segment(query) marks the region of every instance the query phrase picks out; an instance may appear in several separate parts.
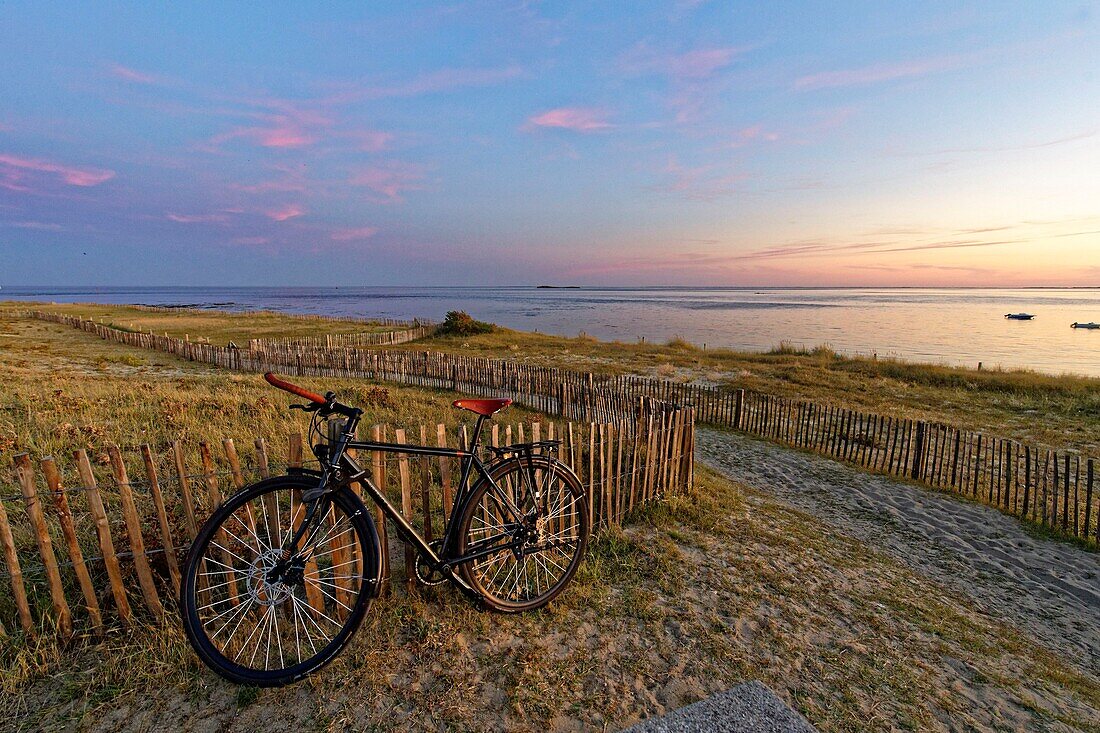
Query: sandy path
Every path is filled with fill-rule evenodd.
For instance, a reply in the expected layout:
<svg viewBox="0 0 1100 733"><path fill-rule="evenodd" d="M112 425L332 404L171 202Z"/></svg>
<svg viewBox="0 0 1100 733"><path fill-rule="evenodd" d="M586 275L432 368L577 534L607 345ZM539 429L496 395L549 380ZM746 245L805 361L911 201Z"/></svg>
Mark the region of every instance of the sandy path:
<svg viewBox="0 0 1100 733"><path fill-rule="evenodd" d="M749 484L818 517L845 533L885 551L923 575L956 588L973 598L975 607L1011 622L1028 631L1067 660L1094 674L1100 669L1100 554L1088 552L1071 545L1034 536L1018 521L995 510L883 476L870 474L838 462L727 432L701 429L698 438L700 460L735 480Z"/></svg>

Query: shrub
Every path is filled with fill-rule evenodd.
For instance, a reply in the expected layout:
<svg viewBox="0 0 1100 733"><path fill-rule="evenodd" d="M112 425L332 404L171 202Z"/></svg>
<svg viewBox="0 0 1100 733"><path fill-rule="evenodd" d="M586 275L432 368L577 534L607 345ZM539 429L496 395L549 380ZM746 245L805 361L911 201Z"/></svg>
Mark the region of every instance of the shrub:
<svg viewBox="0 0 1100 733"><path fill-rule="evenodd" d="M491 333L497 327L491 323L476 320L464 311L449 311L439 329L440 334L464 336Z"/></svg>
<svg viewBox="0 0 1100 733"><path fill-rule="evenodd" d="M675 336L666 342L666 346L673 349L684 351L694 351L699 350L697 346L679 336Z"/></svg>

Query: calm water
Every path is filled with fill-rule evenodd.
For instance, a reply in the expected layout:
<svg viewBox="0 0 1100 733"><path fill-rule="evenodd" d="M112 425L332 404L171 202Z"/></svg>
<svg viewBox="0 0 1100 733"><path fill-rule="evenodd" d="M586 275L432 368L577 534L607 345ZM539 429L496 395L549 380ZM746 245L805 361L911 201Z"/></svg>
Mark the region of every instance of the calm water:
<svg viewBox="0 0 1100 733"><path fill-rule="evenodd" d="M1071 330L1070 322L1100 321L1100 289L701 289L655 288L638 289L439 288L22 288L3 288L0 299L30 299L63 302L134 303L210 307L234 310L265 308L296 313L354 316L424 317L439 320L448 309L464 309L476 317L514 328L574 336L583 331L603 339L666 341L675 335L709 347L724 346L747 350L768 350L783 340L810 347L825 342L841 352L901 357L909 360L975 366L980 360L988 366L1024 367L1052 373L1074 372L1100 377L1100 331ZM1038 316L1031 322L1007 321L1003 314L1022 311Z"/></svg>

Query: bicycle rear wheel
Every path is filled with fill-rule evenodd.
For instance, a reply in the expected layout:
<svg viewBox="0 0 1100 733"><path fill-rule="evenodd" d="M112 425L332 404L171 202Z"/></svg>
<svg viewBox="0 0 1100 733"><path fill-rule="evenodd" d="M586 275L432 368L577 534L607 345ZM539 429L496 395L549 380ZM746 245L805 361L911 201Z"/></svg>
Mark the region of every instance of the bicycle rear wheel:
<svg viewBox="0 0 1100 733"><path fill-rule="evenodd" d="M316 480L291 476L262 481L237 493L216 510L200 531L188 555L181 588L181 608L185 631L198 656L214 671L233 682L257 686L280 686L300 679L329 662L345 646L360 623L376 590L378 574L378 540L370 517L357 497L345 490L335 493L310 525L285 573L272 578L271 571L285 556L283 549L307 515L301 493L316 486Z"/></svg>
<svg viewBox="0 0 1100 733"><path fill-rule="evenodd" d="M461 565L462 576L470 586L480 593L487 605L498 611L519 612L537 609L549 603L563 591L575 574L583 558L590 532L588 508L580 482L566 465L548 456L515 456L490 470L494 483L483 481L475 487L462 515L459 530L459 555L484 553L481 557Z"/></svg>

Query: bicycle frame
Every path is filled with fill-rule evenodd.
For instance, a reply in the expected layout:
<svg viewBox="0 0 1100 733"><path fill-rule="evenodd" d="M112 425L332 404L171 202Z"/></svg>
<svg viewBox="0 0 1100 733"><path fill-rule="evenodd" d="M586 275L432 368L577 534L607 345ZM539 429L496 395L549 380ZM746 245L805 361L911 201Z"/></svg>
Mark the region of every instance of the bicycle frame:
<svg viewBox="0 0 1100 733"><path fill-rule="evenodd" d="M492 478L491 469L501 461L485 464L477 454L486 417L479 416L473 432L470 450L358 440L353 439L362 412L357 410L347 417L344 429L325 456L319 456L325 474L315 496L303 495L305 501L320 499L331 487L327 484L334 479L338 487L359 483L382 512L393 524L404 539L413 545L431 568L441 573L473 598L481 598L454 570L458 566L499 551L501 546L495 545L459 556L450 554L456 542L459 522L475 485L486 480L500 502L512 515L512 520L522 522L524 514ZM439 554L434 549L368 477L368 472L347 454L347 450L363 450L424 456L457 458L462 461L461 477ZM313 512L309 512L298 533L303 536ZM471 485L470 478L475 470L479 481ZM294 536L291 550L295 552L299 536Z"/></svg>

